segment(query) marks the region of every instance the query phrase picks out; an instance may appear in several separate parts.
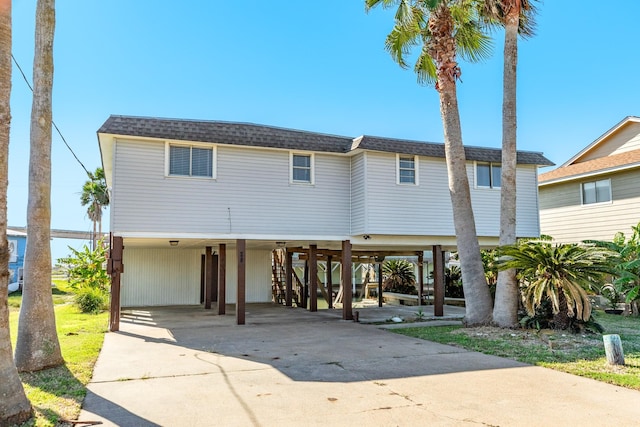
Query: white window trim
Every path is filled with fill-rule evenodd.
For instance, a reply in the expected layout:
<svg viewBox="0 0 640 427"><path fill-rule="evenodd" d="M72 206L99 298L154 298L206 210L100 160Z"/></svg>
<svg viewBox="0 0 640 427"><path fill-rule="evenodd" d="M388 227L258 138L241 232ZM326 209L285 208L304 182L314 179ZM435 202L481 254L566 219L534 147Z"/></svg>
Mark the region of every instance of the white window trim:
<svg viewBox="0 0 640 427"><path fill-rule="evenodd" d="M579 183L579 187L581 202L581 207L586 207L608 205L613 203L612 190L611 180L609 177L605 179L599 179L592 181L587 181ZM609 200L604 202L584 203L584 192L583 185L586 183L593 183L600 181L608 181L609 196Z"/></svg>
<svg viewBox="0 0 640 427"><path fill-rule="evenodd" d="M293 151L289 151L289 183L299 185L315 185L315 153L307 152ZM299 181L293 179L293 171L294 167L293 164L293 159L294 155L301 156L305 156L310 157L310 181Z"/></svg>
<svg viewBox="0 0 640 427"><path fill-rule="evenodd" d="M415 155L414 156L408 155L403 155L396 153L396 185L410 185L419 186L419 157ZM412 156L414 163L415 181L414 183L400 182L400 158L402 157L408 158Z"/></svg>
<svg viewBox="0 0 640 427"><path fill-rule="evenodd" d="M478 178L477 169L479 164L484 165L490 164L490 179L492 181L493 165L500 165L501 168L501 163L495 162L484 162L474 161L474 188L482 190L500 190L502 186L491 186L493 185L488 186L478 185Z"/></svg>
<svg viewBox="0 0 640 427"><path fill-rule="evenodd" d="M217 179L217 145L202 143L187 143L183 141L165 141L165 178L190 179L194 179L213 180ZM170 146L190 147L212 149L212 177L197 176L175 175L170 175Z"/></svg>

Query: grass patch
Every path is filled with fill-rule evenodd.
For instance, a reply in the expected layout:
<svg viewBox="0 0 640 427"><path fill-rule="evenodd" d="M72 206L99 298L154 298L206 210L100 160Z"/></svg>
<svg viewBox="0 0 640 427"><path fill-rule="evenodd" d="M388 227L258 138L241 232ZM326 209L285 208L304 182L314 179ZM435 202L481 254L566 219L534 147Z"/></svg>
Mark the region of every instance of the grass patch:
<svg viewBox="0 0 640 427"><path fill-rule="evenodd" d="M622 341L626 365L621 367L607 365L602 337L598 334L573 334L569 332L546 330L508 330L490 327L464 328L460 326L420 327L392 330L396 333L459 347L492 355L508 358L565 372L633 389L640 390L640 318L611 315L596 311L593 316L605 329L605 334L619 334Z"/></svg>
<svg viewBox="0 0 640 427"><path fill-rule="evenodd" d="M108 322L108 312L95 315L81 313L71 302L74 296L62 282L52 290L58 335L65 365L33 373L24 373L20 374L26 393L34 408L36 417L23 426L55 426L60 424L62 419L71 420L77 419L86 391L86 384L90 381L95 363L102 345ZM17 328L21 295L15 293L10 296L10 319L11 335L14 348L17 335Z"/></svg>

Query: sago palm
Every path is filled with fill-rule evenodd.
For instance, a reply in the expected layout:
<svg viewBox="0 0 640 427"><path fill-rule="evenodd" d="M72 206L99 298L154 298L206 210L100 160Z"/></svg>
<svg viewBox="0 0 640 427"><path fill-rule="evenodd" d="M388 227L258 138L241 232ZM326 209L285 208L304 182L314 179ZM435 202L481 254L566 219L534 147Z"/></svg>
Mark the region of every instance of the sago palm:
<svg viewBox="0 0 640 427"><path fill-rule="evenodd" d="M613 252L599 247L573 244L557 244L541 241L526 241L519 244L500 248L501 257L498 263L499 269L503 270L512 268L517 270L522 282L523 297L525 308L531 316L546 298L551 302L554 318L554 324L557 329L568 329L573 319L588 321L591 316L591 305L586 290L597 288L608 274L613 271L613 261L618 255Z"/></svg>
<svg viewBox="0 0 640 427"><path fill-rule="evenodd" d="M415 286L416 282L413 264L405 260L388 260L383 265L384 289L388 291L411 294L417 293Z"/></svg>
<svg viewBox="0 0 640 427"><path fill-rule="evenodd" d="M414 68L420 83L434 84L440 98L440 107L444 130L445 152L457 245L460 256L464 290L466 298L466 324L484 324L491 321L492 311L492 301L486 284L471 202L469 183L459 115L456 84L462 73L457 61L458 55L469 61L476 61L485 57L490 53L490 40L482 31L482 22L479 15L480 0L365 0L366 11L379 5L384 8L397 7L392 31L387 37L385 46L392 57L401 67L408 68L407 57L413 47L421 46Z"/></svg>

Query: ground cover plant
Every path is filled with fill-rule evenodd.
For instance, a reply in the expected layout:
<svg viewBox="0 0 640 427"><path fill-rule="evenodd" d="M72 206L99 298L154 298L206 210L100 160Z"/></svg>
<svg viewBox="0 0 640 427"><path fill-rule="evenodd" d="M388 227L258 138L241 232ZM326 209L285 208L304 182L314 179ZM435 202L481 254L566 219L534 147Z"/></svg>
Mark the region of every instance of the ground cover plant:
<svg viewBox="0 0 640 427"><path fill-rule="evenodd" d="M84 314L72 303L74 296L70 289L63 280L55 280L56 287L52 288L57 330L63 356L66 363L61 366L36 372L20 374L27 396L35 409L35 417L24 426L56 426L67 425L62 420L75 420L79 415L81 404L86 394L86 385L90 379L107 329L108 313L92 314ZM11 334L14 347L17 334L17 327L21 296L20 292L9 296Z"/></svg>
<svg viewBox="0 0 640 427"><path fill-rule="evenodd" d="M604 329L606 334L619 334L622 341L625 358L625 366L608 366L606 360L602 335L595 333L572 333L567 331L546 329L508 329L489 327L464 328L460 326L445 326L439 327L429 326L392 330L396 333L437 342L497 356L504 357L569 373L633 389L640 390L640 318L629 316L618 316L596 311L594 315L595 319Z"/></svg>

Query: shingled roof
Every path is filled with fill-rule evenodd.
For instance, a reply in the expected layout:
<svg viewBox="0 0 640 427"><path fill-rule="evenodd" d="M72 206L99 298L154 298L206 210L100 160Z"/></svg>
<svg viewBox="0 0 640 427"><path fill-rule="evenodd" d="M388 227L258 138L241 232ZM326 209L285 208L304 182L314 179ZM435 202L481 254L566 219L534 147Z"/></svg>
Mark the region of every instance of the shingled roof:
<svg viewBox="0 0 640 427"><path fill-rule="evenodd" d="M540 184L552 182L558 180L574 179L586 175L600 173L612 172L621 168L640 167L640 150L635 150L577 163L562 166L556 169L539 175L538 180Z"/></svg>
<svg viewBox="0 0 640 427"><path fill-rule="evenodd" d="M142 117L111 115L98 131L99 134L107 134L212 143L285 149L290 150L304 150L320 152L347 153L355 149L361 149L431 157L444 158L444 144L368 136L364 136L356 138L246 123ZM465 147L467 160L494 162L501 162L501 151L495 148ZM554 165L540 153L518 151L518 164Z"/></svg>

